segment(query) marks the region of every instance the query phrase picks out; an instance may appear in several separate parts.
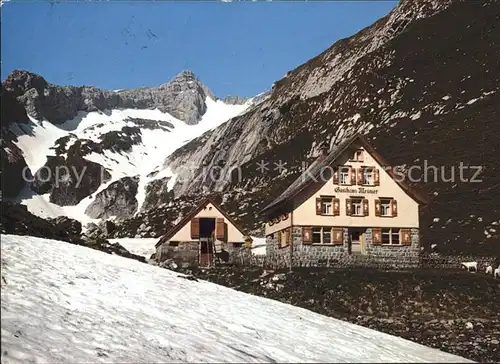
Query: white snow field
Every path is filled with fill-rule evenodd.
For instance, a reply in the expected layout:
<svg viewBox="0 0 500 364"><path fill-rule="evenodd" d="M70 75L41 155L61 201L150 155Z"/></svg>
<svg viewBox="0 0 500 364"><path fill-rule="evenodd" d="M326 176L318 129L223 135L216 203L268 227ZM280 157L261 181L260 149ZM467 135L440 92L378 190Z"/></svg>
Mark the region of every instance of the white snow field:
<svg viewBox="0 0 500 364"><path fill-rule="evenodd" d="M30 117L31 125L15 123L11 126L11 131L18 136L16 144L22 151L28 166L33 174L41 168L49 155L55 155L54 146L57 139L66 136L72 136L66 146L66 150L78 139L88 139L98 143L100 137L108 132L121 130L124 126L138 126L129 118L137 118L170 123L174 127L161 126L153 130L141 127L142 143L133 146L130 151L118 153L107 150L102 154L92 153L83 158L100 164L109 170L112 176L111 180L104 184L88 198L83 199L78 205L61 207L49 201L48 195L37 195L27 188L18 196L17 201L27 206L28 210L37 216L46 217L68 216L84 223L96 221L85 215L85 209L93 200L95 195L122 177L139 175L140 179L137 195L139 209L144 201L146 184L155 179L172 176L170 170L162 167L165 158L189 141L218 126L232 118L245 112L252 104L252 99L241 105L229 105L220 100L214 101L208 96L205 101L208 109L197 125L191 125L157 109L115 109L104 112L80 112L77 117L60 125L54 125L47 121L40 121ZM147 176L154 171L158 173L153 176ZM171 184L173 188L174 177Z"/></svg>
<svg viewBox="0 0 500 364"><path fill-rule="evenodd" d="M1 243L2 304L2 363L84 363L108 362L120 363L185 362L470 362L465 359L369 329L323 316L304 309L244 293L203 281L196 282L179 277L175 272L121 257L58 241L32 237L4 235Z"/></svg>

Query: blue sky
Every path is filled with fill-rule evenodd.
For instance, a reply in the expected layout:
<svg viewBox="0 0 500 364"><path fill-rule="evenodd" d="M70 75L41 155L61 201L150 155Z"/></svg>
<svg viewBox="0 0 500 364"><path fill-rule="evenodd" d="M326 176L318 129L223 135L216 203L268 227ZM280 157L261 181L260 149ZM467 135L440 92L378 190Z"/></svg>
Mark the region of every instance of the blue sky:
<svg viewBox="0 0 500 364"><path fill-rule="evenodd" d="M323 51L337 40L351 35L384 16L396 5L396 1L272 2L162 2L140 1L74 2L25 2L13 0L2 6L2 80L14 69L26 69L40 74L53 84L92 85L106 89L117 89L159 85L166 82L184 69L190 69L218 96L232 95L252 96L267 89L287 72Z"/></svg>

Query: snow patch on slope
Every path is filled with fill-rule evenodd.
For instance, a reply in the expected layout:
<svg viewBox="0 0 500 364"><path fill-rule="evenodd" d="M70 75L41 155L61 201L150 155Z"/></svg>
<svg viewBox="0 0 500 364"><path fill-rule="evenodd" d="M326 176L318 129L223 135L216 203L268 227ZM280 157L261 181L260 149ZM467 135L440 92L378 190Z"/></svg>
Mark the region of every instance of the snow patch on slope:
<svg viewBox="0 0 500 364"><path fill-rule="evenodd" d="M2 239L2 363L53 362L274 362L471 362L465 359L366 328L320 315L304 309L237 291L204 281L192 281L184 279L174 272L114 255L58 241L24 236L4 235Z"/></svg>
<svg viewBox="0 0 500 364"><path fill-rule="evenodd" d="M29 167L33 174L43 166L47 160L46 156L51 156L55 155L54 151L50 149L53 147L56 140L67 135L67 132L47 121L39 121L29 116L30 124L14 123L11 125L10 129L17 137L16 146L22 150L27 166Z"/></svg>

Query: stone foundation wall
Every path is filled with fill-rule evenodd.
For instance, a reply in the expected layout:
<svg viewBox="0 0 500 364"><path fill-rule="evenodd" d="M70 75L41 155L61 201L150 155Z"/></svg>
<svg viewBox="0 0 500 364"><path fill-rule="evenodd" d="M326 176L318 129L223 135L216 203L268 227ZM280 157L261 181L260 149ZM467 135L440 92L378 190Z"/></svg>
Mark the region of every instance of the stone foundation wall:
<svg viewBox="0 0 500 364"><path fill-rule="evenodd" d="M156 259L158 263L172 259L177 265L185 267L194 267L198 266L199 250L199 242L195 241L189 241L185 242L179 242L177 246L168 244L171 242L167 242L159 246L156 251ZM214 258L214 263L229 263L237 257L239 253L246 249L243 247L234 247L232 243L224 243L221 252L215 253ZM247 264L250 260L245 257L244 260ZM256 264L259 262L252 262L252 264Z"/></svg>
<svg viewBox="0 0 500 364"><path fill-rule="evenodd" d="M500 264L500 251L498 257L489 256L491 257L463 255L451 256L444 256L434 253L421 255L420 258L419 266L423 268L436 269L448 269L461 268L461 263L464 262L474 262L474 261L478 263L478 270L484 272L488 265L492 265L494 268Z"/></svg>
<svg viewBox="0 0 500 364"><path fill-rule="evenodd" d="M344 229L344 244L340 245L315 245L303 244L302 235L302 227L294 227L292 232L293 244L293 266L305 267L326 266L331 266L337 264L343 264L349 256L348 251L348 245L347 241L348 235L347 229Z"/></svg>
<svg viewBox="0 0 500 364"><path fill-rule="evenodd" d="M172 259L174 262L180 266L196 266L198 262L199 247L198 242L189 241L185 242L179 242L177 246L172 246L167 242L161 245L157 249L156 256L156 260L160 263L166 260Z"/></svg>
<svg viewBox="0 0 500 364"><path fill-rule="evenodd" d="M418 229L412 229L412 244L408 246L388 246L372 244L372 230L368 228L365 235L366 255L353 254L349 253L348 229L344 227L344 244L321 245L303 244L301 227L293 227L292 234L292 252L290 246L280 247L277 239L269 235L266 239L266 256L262 258L247 257L246 264L256 264L275 269L290 267L290 254L292 254L292 266L297 267L325 267L340 268L347 267L394 268L398 269L418 267L420 262L420 254L419 233ZM245 261L245 257L239 257L241 264Z"/></svg>
<svg viewBox="0 0 500 364"><path fill-rule="evenodd" d="M388 245L372 245L372 229L367 229L365 235L366 249L367 255L374 261L376 261L383 266L393 266L407 268L415 268L419 266L420 256L419 231L418 229L411 229L411 245L407 246L402 246L396 245L392 246Z"/></svg>
<svg viewBox="0 0 500 364"><path fill-rule="evenodd" d="M264 266L269 267L276 269L280 268L289 267L290 263L291 251L290 246L282 247L281 248L278 239L267 236L266 239L266 255L264 261Z"/></svg>
<svg viewBox="0 0 500 364"><path fill-rule="evenodd" d="M333 246L302 245L300 228L294 228L293 237L295 245L293 251L293 267L361 268L394 269L424 268L431 269L460 269L462 262L478 261L478 270L484 272L488 265L500 264L500 257L484 257L459 255L455 256L442 256L438 254L420 254L418 232L417 228L412 233L412 246L370 246L368 255L352 255L348 253L348 244ZM280 248L277 240L267 237L267 254L263 256L253 256L249 250L247 254L240 254L234 262L240 265L251 265L274 269L290 267L290 247ZM366 241L371 245L371 240ZM371 239L371 235L367 238Z"/></svg>

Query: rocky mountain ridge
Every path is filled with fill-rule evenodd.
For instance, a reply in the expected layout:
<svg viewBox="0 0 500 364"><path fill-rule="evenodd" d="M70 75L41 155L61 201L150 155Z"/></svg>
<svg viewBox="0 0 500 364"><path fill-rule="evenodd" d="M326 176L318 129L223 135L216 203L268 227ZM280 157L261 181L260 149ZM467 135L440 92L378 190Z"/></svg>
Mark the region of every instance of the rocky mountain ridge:
<svg viewBox="0 0 500 364"><path fill-rule="evenodd" d="M15 70L2 82L4 90L17 99L29 114L40 120L45 119L54 124L60 124L72 119L80 112L100 111L121 108L146 109L158 109L190 124L196 124L206 111L205 99L209 97L216 101L216 96L204 85L197 78L192 71L183 71L168 82L157 87L147 87L115 91L104 90L91 86L59 86L48 83L42 76L23 70ZM244 103L246 99L232 96L227 99L238 104Z"/></svg>

